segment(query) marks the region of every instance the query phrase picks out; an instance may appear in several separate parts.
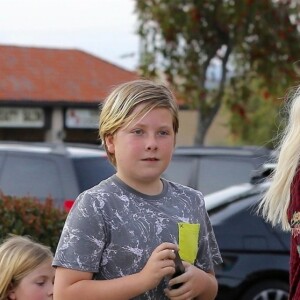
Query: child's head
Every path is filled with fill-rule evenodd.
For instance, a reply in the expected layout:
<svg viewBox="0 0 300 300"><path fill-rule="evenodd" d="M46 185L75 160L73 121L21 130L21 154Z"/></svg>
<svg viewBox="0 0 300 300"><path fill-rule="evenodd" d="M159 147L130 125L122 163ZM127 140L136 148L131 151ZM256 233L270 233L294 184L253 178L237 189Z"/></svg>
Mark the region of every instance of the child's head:
<svg viewBox="0 0 300 300"><path fill-rule="evenodd" d="M1 275L0 286L0 300L14 299L19 300L30 300L39 300L52 299L53 288L54 270L51 266L51 264L53 257L51 250L47 247L38 243L37 243L26 237L18 236L13 236L5 240L0 247L0 271Z"/></svg>
<svg viewBox="0 0 300 300"><path fill-rule="evenodd" d="M178 131L179 126L178 115L178 107L175 98L170 90L164 85L147 80L134 80L136 81L127 82L116 87L106 99L100 115L99 128L99 135L106 150L109 158L112 163L116 166L114 155L108 152L107 149L105 139L107 136L115 134L120 128L129 124L137 118L145 115L154 108L166 108L171 112L173 119L173 127L175 135ZM138 105L145 104L143 109L137 114L132 114L133 111Z"/></svg>

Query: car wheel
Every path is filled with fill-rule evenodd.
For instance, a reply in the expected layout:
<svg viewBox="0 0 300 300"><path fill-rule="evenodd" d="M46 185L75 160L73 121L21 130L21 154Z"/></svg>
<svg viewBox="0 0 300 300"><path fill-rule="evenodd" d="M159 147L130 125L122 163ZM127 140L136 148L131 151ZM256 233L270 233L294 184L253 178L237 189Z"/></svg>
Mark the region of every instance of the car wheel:
<svg viewBox="0 0 300 300"><path fill-rule="evenodd" d="M242 300L288 300L289 292L289 286L287 283L280 281L265 281L254 285L243 295Z"/></svg>

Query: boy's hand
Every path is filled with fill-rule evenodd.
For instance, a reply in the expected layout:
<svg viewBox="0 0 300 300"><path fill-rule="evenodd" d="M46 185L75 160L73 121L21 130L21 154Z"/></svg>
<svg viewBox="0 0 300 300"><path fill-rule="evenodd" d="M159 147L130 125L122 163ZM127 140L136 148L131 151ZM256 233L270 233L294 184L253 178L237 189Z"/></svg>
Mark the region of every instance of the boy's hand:
<svg viewBox="0 0 300 300"><path fill-rule="evenodd" d="M170 288L165 289L165 294L169 299L184 300L188 300L193 299L197 296L202 293L205 288L202 283L205 283L207 279L206 280L207 273L206 273L193 265L187 262L183 261L183 264L185 268L185 273L177 277L170 280L169 283ZM178 283L183 283L183 285L177 289L172 289L171 286Z"/></svg>
<svg viewBox="0 0 300 300"><path fill-rule="evenodd" d="M156 248L154 250L148 260L145 266L140 273L141 276L143 276L143 282L147 283L148 290L155 288L161 281L164 277L172 275L175 271L175 265L174 261L175 255L173 250L178 250L178 246L172 243L165 242L161 244Z"/></svg>

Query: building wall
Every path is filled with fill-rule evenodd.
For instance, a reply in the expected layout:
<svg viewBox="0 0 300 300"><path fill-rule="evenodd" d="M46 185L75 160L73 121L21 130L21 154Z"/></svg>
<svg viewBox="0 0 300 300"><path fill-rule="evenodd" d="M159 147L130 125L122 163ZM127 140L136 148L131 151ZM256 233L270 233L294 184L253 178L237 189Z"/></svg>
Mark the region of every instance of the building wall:
<svg viewBox="0 0 300 300"><path fill-rule="evenodd" d="M228 113L223 109L220 109L214 120L207 133L207 135L204 143L208 146L229 146L231 141L230 134L227 124L229 117Z"/></svg>
<svg viewBox="0 0 300 300"><path fill-rule="evenodd" d="M177 139L177 143L176 141L177 146L190 146L194 145L194 141L196 134L197 129L197 125L198 111L182 110L179 113L179 120L180 124ZM228 118L228 116L224 110L220 110L208 131L204 144L207 146L225 145L229 145L230 141L230 133L226 125Z"/></svg>
<svg viewBox="0 0 300 300"><path fill-rule="evenodd" d="M194 144L194 138L196 134L197 126L197 120L198 114L196 111L186 110L180 110L179 113L179 129L177 137L176 145L179 146L190 146Z"/></svg>

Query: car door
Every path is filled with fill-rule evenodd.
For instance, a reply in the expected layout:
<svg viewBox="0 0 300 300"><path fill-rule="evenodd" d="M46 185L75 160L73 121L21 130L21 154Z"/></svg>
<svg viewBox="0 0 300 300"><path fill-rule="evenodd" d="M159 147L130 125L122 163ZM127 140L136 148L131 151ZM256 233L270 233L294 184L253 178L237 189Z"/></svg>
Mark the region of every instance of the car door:
<svg viewBox="0 0 300 300"><path fill-rule="evenodd" d="M45 154L41 155L37 153L15 152L9 152L4 156L2 153L2 159L0 179L0 188L4 194L21 197L24 196L30 196L38 198L39 200L43 200L49 196L57 201L64 198L63 188L61 183L62 181L57 162L46 155Z"/></svg>

